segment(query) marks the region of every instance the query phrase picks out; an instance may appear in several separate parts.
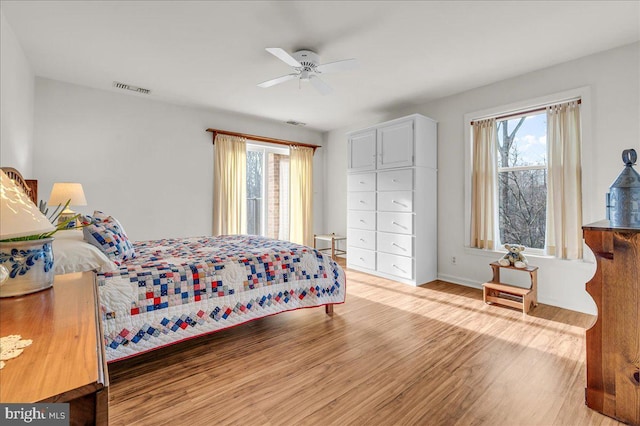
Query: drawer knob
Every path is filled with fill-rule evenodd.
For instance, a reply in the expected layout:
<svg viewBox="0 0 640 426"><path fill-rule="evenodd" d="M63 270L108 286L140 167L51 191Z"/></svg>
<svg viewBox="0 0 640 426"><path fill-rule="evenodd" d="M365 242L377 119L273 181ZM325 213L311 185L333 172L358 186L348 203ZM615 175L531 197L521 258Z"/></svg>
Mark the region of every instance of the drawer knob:
<svg viewBox="0 0 640 426"><path fill-rule="evenodd" d="M403 207L407 207L408 206L398 201L394 200L392 200L392 203L399 205Z"/></svg>
<svg viewBox="0 0 640 426"><path fill-rule="evenodd" d="M365 201L363 200L358 201L362 204L365 204Z"/></svg>
<svg viewBox="0 0 640 426"><path fill-rule="evenodd" d="M358 182L363 185L366 183L362 181Z"/></svg>
<svg viewBox="0 0 640 426"><path fill-rule="evenodd" d="M397 183L399 181L396 179L392 179L393 184L394 183Z"/></svg>
<svg viewBox="0 0 640 426"><path fill-rule="evenodd" d="M359 260L364 261L365 261L365 259L361 257L359 257Z"/></svg>
<svg viewBox="0 0 640 426"><path fill-rule="evenodd" d="M399 248L404 251L405 251L407 250L403 247L394 242L392 242L392 245Z"/></svg>
<svg viewBox="0 0 640 426"><path fill-rule="evenodd" d="M392 224L400 227L404 229L408 229L406 227L394 221L392 221Z"/></svg>
<svg viewBox="0 0 640 426"><path fill-rule="evenodd" d="M366 222L362 219L358 220L362 223L364 223Z"/></svg>
<svg viewBox="0 0 640 426"><path fill-rule="evenodd" d="M364 242L366 241L362 238L358 239L362 242Z"/></svg>

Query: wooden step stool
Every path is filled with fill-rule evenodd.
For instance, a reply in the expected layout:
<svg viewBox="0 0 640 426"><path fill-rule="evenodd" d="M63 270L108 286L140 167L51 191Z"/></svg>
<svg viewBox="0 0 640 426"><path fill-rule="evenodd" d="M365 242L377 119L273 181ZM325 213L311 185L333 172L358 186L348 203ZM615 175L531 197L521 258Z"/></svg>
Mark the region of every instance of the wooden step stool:
<svg viewBox="0 0 640 426"><path fill-rule="evenodd" d="M492 262L490 265L493 271L493 276L492 281L483 284L483 299L485 303L493 303L520 309L526 314L535 306L537 306L537 273L538 267L534 266L528 266L524 268L517 268L513 266L503 266L496 262ZM517 287L500 282L500 270L501 268L527 272L530 274L531 284L530 288Z"/></svg>

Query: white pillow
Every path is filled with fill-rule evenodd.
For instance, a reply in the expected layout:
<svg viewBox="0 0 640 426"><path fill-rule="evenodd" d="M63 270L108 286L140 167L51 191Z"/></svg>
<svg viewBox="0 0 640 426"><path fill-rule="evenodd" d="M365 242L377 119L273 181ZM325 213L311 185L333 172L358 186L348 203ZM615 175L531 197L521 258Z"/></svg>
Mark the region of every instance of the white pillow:
<svg viewBox="0 0 640 426"><path fill-rule="evenodd" d="M113 261L108 258L101 250L83 240L83 234L82 230L63 230L55 233L52 246L54 259L54 270L56 275L77 272L83 272L95 270L99 272L110 272L118 270L118 268Z"/></svg>

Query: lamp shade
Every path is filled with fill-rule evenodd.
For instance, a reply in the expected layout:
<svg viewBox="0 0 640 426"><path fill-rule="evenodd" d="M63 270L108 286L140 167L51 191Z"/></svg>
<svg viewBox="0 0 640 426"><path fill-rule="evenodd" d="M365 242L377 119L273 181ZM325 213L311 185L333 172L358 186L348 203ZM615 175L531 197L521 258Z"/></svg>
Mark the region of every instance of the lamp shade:
<svg viewBox="0 0 640 426"><path fill-rule="evenodd" d="M1 171L0 188L0 240L36 235L50 232L56 229L47 218L29 198L22 189L17 186L5 173Z"/></svg>
<svg viewBox="0 0 640 426"><path fill-rule="evenodd" d="M65 205L70 200L69 206L86 206L87 203L81 183L74 183L62 182L60 183L54 183L48 203L50 205Z"/></svg>

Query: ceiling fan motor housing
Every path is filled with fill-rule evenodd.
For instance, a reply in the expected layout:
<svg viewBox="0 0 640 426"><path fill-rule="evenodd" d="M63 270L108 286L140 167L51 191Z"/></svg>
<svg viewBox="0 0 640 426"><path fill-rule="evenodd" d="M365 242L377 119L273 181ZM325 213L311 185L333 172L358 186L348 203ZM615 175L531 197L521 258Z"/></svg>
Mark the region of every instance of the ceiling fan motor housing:
<svg viewBox="0 0 640 426"><path fill-rule="evenodd" d="M319 64L319 56L315 52L308 50L300 50L293 53L292 55L303 67L302 71L309 71L316 72L316 68Z"/></svg>

